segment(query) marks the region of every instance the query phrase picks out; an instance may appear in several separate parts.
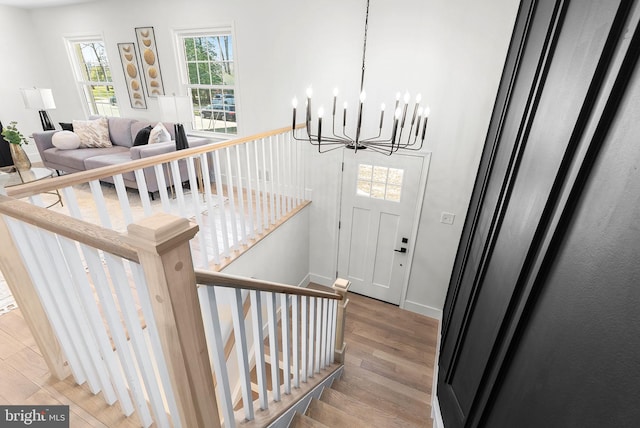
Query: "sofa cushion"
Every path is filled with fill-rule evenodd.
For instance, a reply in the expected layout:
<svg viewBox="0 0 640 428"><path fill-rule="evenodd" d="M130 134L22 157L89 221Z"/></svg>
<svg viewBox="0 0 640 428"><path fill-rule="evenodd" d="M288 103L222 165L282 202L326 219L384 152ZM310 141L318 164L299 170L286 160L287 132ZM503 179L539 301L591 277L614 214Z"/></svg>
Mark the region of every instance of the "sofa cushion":
<svg viewBox="0 0 640 428"><path fill-rule="evenodd" d="M52 144L57 148L63 150L70 150L79 148L80 144L80 139L78 135L71 131L64 130L56 133L52 137Z"/></svg>
<svg viewBox="0 0 640 428"><path fill-rule="evenodd" d="M149 138L150 133L152 129L152 125L150 125L146 127L141 129L137 134L134 140L134 142L133 147L137 146L144 145L148 144Z"/></svg>
<svg viewBox="0 0 640 428"><path fill-rule="evenodd" d="M54 148L46 150L46 160L59 165L67 165L74 170L85 170L85 160L97 156L105 154L121 153L123 152L129 155L129 149L125 147L115 146L105 148L89 148L73 150L62 150Z"/></svg>
<svg viewBox="0 0 640 428"><path fill-rule="evenodd" d="M85 121L77 120L73 121L74 132L80 137L80 147L93 147L102 148L111 147L112 144L109 137L108 123L106 118L97 118L99 119Z"/></svg>
<svg viewBox="0 0 640 428"><path fill-rule="evenodd" d="M131 160L129 151L99 155L86 159L84 163L87 170L107 166L116 165L120 165ZM125 180L135 181L135 176L134 172L127 172L122 175Z"/></svg>
<svg viewBox="0 0 640 428"><path fill-rule="evenodd" d="M131 132L131 127L133 123L138 122L134 119L123 118L117 117L108 117L109 127L109 134L112 144L120 146L129 147L133 147L133 138Z"/></svg>
<svg viewBox="0 0 640 428"><path fill-rule="evenodd" d="M158 122L153 128L150 133L148 143L153 144L167 142L171 141L171 137L168 131L162 122Z"/></svg>

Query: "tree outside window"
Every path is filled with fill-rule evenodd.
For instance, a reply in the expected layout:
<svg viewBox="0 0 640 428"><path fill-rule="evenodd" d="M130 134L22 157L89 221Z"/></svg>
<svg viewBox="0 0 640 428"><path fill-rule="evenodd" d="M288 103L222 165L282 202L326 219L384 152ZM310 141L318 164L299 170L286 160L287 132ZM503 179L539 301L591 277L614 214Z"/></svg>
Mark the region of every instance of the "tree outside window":
<svg viewBox="0 0 640 428"><path fill-rule="evenodd" d="M211 32L179 34L178 38L182 52L184 72L183 83L192 100L195 130L215 132L229 134L237 134L237 123L235 94L236 90L232 36L227 32Z"/></svg>

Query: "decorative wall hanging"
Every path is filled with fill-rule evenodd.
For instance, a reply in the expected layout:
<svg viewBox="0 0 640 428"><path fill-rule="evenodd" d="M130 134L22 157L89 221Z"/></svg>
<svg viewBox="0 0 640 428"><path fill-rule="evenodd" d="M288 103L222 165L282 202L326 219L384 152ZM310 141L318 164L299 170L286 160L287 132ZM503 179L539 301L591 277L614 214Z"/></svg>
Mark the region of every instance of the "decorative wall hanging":
<svg viewBox="0 0 640 428"><path fill-rule="evenodd" d="M142 69L146 80L147 95L150 97L156 97L159 95L164 95L164 88L159 63L155 38L153 27L137 27L135 29L141 56Z"/></svg>
<svg viewBox="0 0 640 428"><path fill-rule="evenodd" d="M139 72L138 59L134 43L118 43L118 48L128 91L131 108L143 109L147 109L146 101L143 90L143 81L141 73Z"/></svg>

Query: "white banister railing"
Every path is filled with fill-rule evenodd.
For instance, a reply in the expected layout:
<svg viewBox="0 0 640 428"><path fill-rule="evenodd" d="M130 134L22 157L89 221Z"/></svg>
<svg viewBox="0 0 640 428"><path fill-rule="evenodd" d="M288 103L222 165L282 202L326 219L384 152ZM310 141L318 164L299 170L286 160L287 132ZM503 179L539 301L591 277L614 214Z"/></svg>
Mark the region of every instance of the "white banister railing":
<svg viewBox="0 0 640 428"><path fill-rule="evenodd" d="M124 234L0 195L0 266L14 292L43 355L54 375L62 379L70 373L78 384L86 383L92 394L101 393L108 405L118 403L125 417L135 415L142 427L231 427L260 415L263 419L272 407L276 408L274 418L283 410L277 406L282 402L293 403L289 397L312 388L338 368L333 364L343 354L329 351L334 348L344 351L343 327L346 286L336 288L337 294L226 275L211 271L194 270L190 244L199 228L185 219L161 213L131 224ZM233 411L238 404L234 396L237 387L241 392L241 410ZM266 377L270 368L271 382Z"/></svg>
<svg viewBox="0 0 640 428"><path fill-rule="evenodd" d="M226 427L232 427L253 419L258 408L266 412L272 404L282 400L311 379L308 375L319 377L334 365L335 354L329 351L336 348L332 340L342 340L342 333L336 331L338 325L336 321L337 313L329 308L337 308L342 295L229 276L211 272L196 271L196 277L200 287L199 298L207 333L207 340L218 349L226 339L218 326L228 323L220 313L209 308L227 305L231 308L233 329L235 333L237 363L230 361L225 362L221 357L212 358L212 370L218 379L232 378L233 367L237 368L239 381L242 388L242 408L235 413L235 418L231 420L234 406L231 389L218 383L218 396L224 396L220 401ZM250 293L250 322L242 317L243 294L246 290ZM255 402L251 394L250 384L255 384L258 396ZM270 368L271 383L267 381L267 364ZM307 318L308 306L315 315ZM307 353L305 341L312 348ZM315 354L315 359L306 357ZM302 339L302 347L299 341L299 335Z"/></svg>
<svg viewBox="0 0 640 428"><path fill-rule="evenodd" d="M6 189L9 196L20 198L28 196L32 203L41 206L50 205L41 198L42 193L58 190L62 196L63 206L55 205L52 209L107 228L123 232L129 224L156 213L163 212L186 218L198 224L201 232L192 243L195 266L219 271L242 250L255 243L276 226L289 218L308 203L304 201L304 176L302 147L293 140L289 127L261 134L220 143L214 143L125 163L57 177Z"/></svg>

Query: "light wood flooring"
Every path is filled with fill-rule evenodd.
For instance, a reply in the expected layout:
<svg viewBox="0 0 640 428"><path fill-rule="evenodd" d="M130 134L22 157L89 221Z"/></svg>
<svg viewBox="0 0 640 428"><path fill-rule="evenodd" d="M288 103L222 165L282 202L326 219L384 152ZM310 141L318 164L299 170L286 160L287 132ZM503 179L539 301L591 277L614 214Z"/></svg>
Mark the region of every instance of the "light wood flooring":
<svg viewBox="0 0 640 428"><path fill-rule="evenodd" d="M392 415L400 414L407 415L405 419L396 419L392 426L414 426L431 427L431 398L432 378L436 347L437 321L376 300L349 293L350 302L346 322L346 333L347 351L343 378L333 386L340 393L351 396L354 400L348 411L351 415L365 421L367 414L359 415L359 411L366 411L366 407L358 407L357 400L373 403L380 412ZM93 396L86 386L76 386L71 379L60 381L52 379L21 314L18 309L0 316L0 404L31 404L35 405L58 404L70 405L70 426L74 428L89 427L131 427L138 426L136 417L125 419L117 406L109 407L100 396ZM333 392L334 398L346 405L346 400Z"/></svg>

